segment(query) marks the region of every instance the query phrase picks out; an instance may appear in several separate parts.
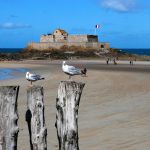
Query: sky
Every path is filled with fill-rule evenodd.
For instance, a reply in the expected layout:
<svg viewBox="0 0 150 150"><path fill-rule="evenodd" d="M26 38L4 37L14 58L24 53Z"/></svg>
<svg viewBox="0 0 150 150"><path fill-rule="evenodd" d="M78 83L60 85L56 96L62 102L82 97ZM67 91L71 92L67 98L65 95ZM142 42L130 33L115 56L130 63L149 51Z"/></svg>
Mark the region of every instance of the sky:
<svg viewBox="0 0 150 150"><path fill-rule="evenodd" d="M70 34L95 34L95 25L101 25L96 31L100 42L109 42L111 47L116 48L150 48L150 1L148 0L12 0L0 0L0 48L22 48L26 47L29 42L39 42L42 34L52 33L55 29L60 28L66 30Z"/></svg>

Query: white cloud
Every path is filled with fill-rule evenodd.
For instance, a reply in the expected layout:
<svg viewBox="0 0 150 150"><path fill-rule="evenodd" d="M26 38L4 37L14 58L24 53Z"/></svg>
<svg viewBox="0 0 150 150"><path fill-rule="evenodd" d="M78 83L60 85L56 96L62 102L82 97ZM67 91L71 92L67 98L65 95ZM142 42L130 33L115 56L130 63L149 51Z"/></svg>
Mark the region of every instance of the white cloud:
<svg viewBox="0 0 150 150"><path fill-rule="evenodd" d="M104 8L109 9L120 12L129 12L134 10L136 5L136 0L103 0L102 3L101 3Z"/></svg>
<svg viewBox="0 0 150 150"><path fill-rule="evenodd" d="M8 22L0 24L0 28L3 29L12 29L25 28L31 28L31 26L27 24L14 23L10 22Z"/></svg>

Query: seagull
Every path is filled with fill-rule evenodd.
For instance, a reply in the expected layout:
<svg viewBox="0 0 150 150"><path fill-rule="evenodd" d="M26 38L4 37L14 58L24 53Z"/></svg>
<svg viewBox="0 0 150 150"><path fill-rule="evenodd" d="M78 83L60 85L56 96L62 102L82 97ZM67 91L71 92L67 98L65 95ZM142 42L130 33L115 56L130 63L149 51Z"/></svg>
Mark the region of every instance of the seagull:
<svg viewBox="0 0 150 150"><path fill-rule="evenodd" d="M62 68L63 72L67 74L68 76L69 74L69 79L71 79L71 76L77 75L86 76L87 69L86 68L82 69L77 68L73 66L67 65L65 61L63 61L62 66Z"/></svg>
<svg viewBox="0 0 150 150"><path fill-rule="evenodd" d="M46 78L44 78L39 75L30 73L31 72L26 72L26 79L31 82L31 86L33 81L34 82L40 80L44 80Z"/></svg>

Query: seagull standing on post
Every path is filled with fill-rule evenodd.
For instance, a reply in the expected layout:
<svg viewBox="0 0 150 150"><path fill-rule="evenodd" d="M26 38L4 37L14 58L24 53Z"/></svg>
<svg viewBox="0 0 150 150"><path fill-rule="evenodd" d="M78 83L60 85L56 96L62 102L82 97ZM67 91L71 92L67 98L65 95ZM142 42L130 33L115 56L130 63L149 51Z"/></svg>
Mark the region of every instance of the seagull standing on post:
<svg viewBox="0 0 150 150"><path fill-rule="evenodd" d="M63 61L62 66L62 68L63 72L67 74L68 76L69 74L69 79L71 79L71 76L78 75L82 75L86 76L87 69L85 67L83 70L75 67L73 66L67 65L65 61Z"/></svg>
<svg viewBox="0 0 150 150"><path fill-rule="evenodd" d="M44 78L39 75L30 73L31 72L27 72L26 75L26 79L31 82L31 86L33 81L34 82L40 80L44 80L46 78Z"/></svg>

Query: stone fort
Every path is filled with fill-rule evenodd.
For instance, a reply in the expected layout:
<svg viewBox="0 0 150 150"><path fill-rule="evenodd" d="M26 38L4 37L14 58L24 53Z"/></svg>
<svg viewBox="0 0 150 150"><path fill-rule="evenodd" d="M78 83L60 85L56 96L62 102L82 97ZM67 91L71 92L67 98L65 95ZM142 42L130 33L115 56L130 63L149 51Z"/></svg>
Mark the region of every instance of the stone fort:
<svg viewBox="0 0 150 150"><path fill-rule="evenodd" d="M51 48L56 48L58 49L65 45L66 46L74 46L86 48L93 48L98 50L99 49L109 49L109 43L103 42L99 42L98 40L98 36L96 35L70 35L64 30L60 29L56 29L52 34L45 34L40 37L40 42L32 42L27 45L31 47L34 49L41 50L45 50Z"/></svg>

